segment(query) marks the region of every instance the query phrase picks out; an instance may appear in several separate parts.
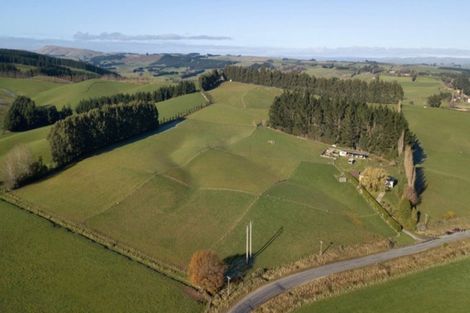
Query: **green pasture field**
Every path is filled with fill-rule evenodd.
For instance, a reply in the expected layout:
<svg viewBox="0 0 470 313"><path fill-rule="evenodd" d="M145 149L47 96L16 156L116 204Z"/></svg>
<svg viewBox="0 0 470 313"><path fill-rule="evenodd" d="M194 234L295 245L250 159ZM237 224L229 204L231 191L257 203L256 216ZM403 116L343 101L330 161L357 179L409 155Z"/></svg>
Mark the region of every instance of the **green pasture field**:
<svg viewBox="0 0 470 313"><path fill-rule="evenodd" d="M3 132L3 128L4 116L10 104L14 101L15 97L21 95L31 97L41 92L60 86L65 84L56 80L56 81L43 77L38 76L33 78L23 79L8 78L4 77L0 77L0 132Z"/></svg>
<svg viewBox="0 0 470 313"><path fill-rule="evenodd" d="M470 114L447 109L431 108L424 108L420 106L405 106L404 111L411 128L415 132L423 147L426 159L423 164L424 173L427 187L423 194L422 204L420 206L420 210L431 215L436 220L442 219L449 211L455 212L458 217L470 217L469 205L470 201L470 195L468 191L470 184L470 168L469 164L470 156Z"/></svg>
<svg viewBox="0 0 470 313"><path fill-rule="evenodd" d="M412 82L410 77L403 77L381 76L383 80L397 80L403 87L405 94L403 110L411 129L417 136L424 151L425 159L424 163L420 165L423 169L426 188L422 196L422 202L419 206L420 211L425 214L429 214L432 223L444 219L450 212L454 212L458 222L458 218L470 218L468 207L470 197L467 191L470 185L470 168L468 164L470 157L470 115L465 112L460 112L443 108L436 108L426 107L426 100L428 96L447 90L442 81L435 77L418 76L416 81ZM415 105L410 105L412 100Z"/></svg>
<svg viewBox="0 0 470 313"><path fill-rule="evenodd" d="M51 126L47 126L42 128L34 129L29 131L12 133L6 133L0 136L0 161L6 153L12 149L15 145L24 144L30 148L33 154L38 157L42 157L43 161L47 164L52 164L52 158L49 144L47 139ZM203 96L199 93L193 93L168 100L156 103L156 105L159 111L159 119L170 118L176 114L183 113L192 108L205 103Z"/></svg>
<svg viewBox="0 0 470 313"><path fill-rule="evenodd" d="M65 85L39 93L35 94L32 99L39 105L54 104L59 108L69 104L73 108L81 101L79 100L103 96L107 96L119 93L133 93L141 91L149 91L154 90L164 85L169 85L165 81L161 80L145 84L140 84L123 81L100 79L92 79Z"/></svg>
<svg viewBox="0 0 470 313"><path fill-rule="evenodd" d="M0 282L0 309L1 313L32 312L149 312L155 311L168 312L202 312L203 306L186 294L184 286L161 275L137 263L110 251L79 236L75 235L40 218L25 212L0 200L0 267L2 271Z"/></svg>
<svg viewBox="0 0 470 313"><path fill-rule="evenodd" d="M426 76L418 76L415 82L413 82L411 77L399 77L395 76L381 75L380 78L385 81L397 81L403 88L405 94L404 97L404 104L410 104L414 103L414 105L423 106L427 105L427 99L429 96L446 90L444 83L439 79L434 77Z"/></svg>
<svg viewBox="0 0 470 313"><path fill-rule="evenodd" d="M192 114L187 119L164 132L151 134L110 148L84 160L45 180L24 187L14 192L17 196L47 211L90 228L143 251L151 256L184 268L194 250L212 248L225 257L235 256L244 252L244 226L250 220L254 221L253 249L258 252L254 267L276 266L318 252L320 239L335 246L363 243L396 235L361 198L352 185L339 183L334 176L339 174L335 168L319 155L326 145L259 126L261 121L267 119L269 105L274 97L280 93L279 89L229 82L210 92L215 103ZM272 244L262 249L274 237Z"/></svg>
<svg viewBox="0 0 470 313"><path fill-rule="evenodd" d="M159 113L159 119L164 118L169 118L178 114L184 112L200 105L205 104L205 100L203 96L198 92L194 93L177 97L162 102L158 102L156 105Z"/></svg>
<svg viewBox="0 0 470 313"><path fill-rule="evenodd" d="M383 283L364 288L342 295L323 300L312 304L306 305L295 311L297 313L333 312L338 313L392 313L399 312L416 313L420 312L435 313L447 312L458 313L467 313L470 306L470 299L468 295L468 278L470 274L470 259L466 259L445 265L439 266L422 272L411 274L407 276Z"/></svg>

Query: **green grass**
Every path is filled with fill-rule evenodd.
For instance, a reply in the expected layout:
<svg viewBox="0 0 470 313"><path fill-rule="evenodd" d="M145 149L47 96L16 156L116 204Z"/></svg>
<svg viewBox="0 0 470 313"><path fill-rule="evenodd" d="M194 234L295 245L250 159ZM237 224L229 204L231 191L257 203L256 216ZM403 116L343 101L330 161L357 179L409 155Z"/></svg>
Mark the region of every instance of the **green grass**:
<svg viewBox="0 0 470 313"><path fill-rule="evenodd" d="M5 90L13 94L26 96L33 97L39 93L58 87L63 86L71 86L74 84L68 84L46 79L41 77L37 77L25 79L20 79L0 77L0 90Z"/></svg>
<svg viewBox="0 0 470 313"><path fill-rule="evenodd" d="M11 133L7 133L1 136L0 137L0 161L14 146L22 144L26 145L30 149L33 154L38 157L42 157L44 162L47 163L53 162L52 161L49 144L46 138L50 130L50 126L40 128L24 132Z"/></svg>
<svg viewBox="0 0 470 313"><path fill-rule="evenodd" d="M25 212L2 201L0 205L0 250L0 267L2 271L0 282L0 309L2 313L17 312L152 312L156 310L163 312L200 312L204 308L184 293L183 286L141 265L116 254L81 237L54 226L40 218Z"/></svg>
<svg viewBox="0 0 470 313"><path fill-rule="evenodd" d="M68 104L74 107L83 99L85 99L102 96L107 96L119 93L133 93L141 91L149 91L154 90L165 84L159 81L154 83L146 84L138 84L125 81L119 81L99 79L90 79L78 83L68 84L39 93L34 95L33 100L40 105L53 104L60 108L61 107Z"/></svg>
<svg viewBox="0 0 470 313"><path fill-rule="evenodd" d="M433 77L425 76L418 76L415 82L412 81L411 77L400 77L383 75L379 77L385 81L397 81L403 88L405 95L404 100L404 104L411 104L412 101L415 105L422 106L427 105L427 98L431 95L436 94L442 91L446 90L444 83L439 79Z"/></svg>
<svg viewBox="0 0 470 313"><path fill-rule="evenodd" d="M147 136L112 148L82 161L48 179L19 189L16 194L48 211L89 227L165 261L184 268L195 249L212 248L225 257L242 253L244 224L251 218L254 222L255 249L260 249L281 226L285 231L270 247L257 257L255 266L259 267L280 265L316 251L319 240L332 241L334 245L363 243L394 235L361 198L351 185L337 183L335 168L319 156L325 145L285 134L263 127L257 127L256 123L267 117L268 105L280 91L276 89L236 83L226 83L211 92L214 104L189 116L186 120L169 130Z"/></svg>
<svg viewBox="0 0 470 313"><path fill-rule="evenodd" d="M52 158L49 144L47 140L47 136L50 130L51 126L47 126L45 127L24 132L10 133L6 133L0 136L0 161L8 151L18 144L24 144L29 147L35 156L42 157L44 162L48 164L52 164ZM183 113L190 109L198 106L204 103L204 99L200 93L193 93L157 103L157 107L159 111L159 115L160 119L165 118L170 118L179 113Z"/></svg>
<svg viewBox="0 0 470 313"><path fill-rule="evenodd" d="M0 77L0 128L2 132L3 129L4 116L10 104L14 101L15 97L21 95L25 96L32 97L41 92L60 86L65 84L60 82L51 80L43 77L37 77L25 79L20 79Z"/></svg>
<svg viewBox="0 0 470 313"><path fill-rule="evenodd" d="M169 118L178 114L179 113L187 111L199 105L205 104L205 100L199 92L173 98L156 104L158 109L160 118L164 117L165 118Z"/></svg>
<svg viewBox="0 0 470 313"><path fill-rule="evenodd" d="M470 203L470 196L467 191L470 185L470 169L468 162L470 155L470 114L446 109L425 108L427 97L445 90L443 82L437 78L421 76L413 83L409 77L400 77L380 76L386 80L397 80L403 87L405 94L405 98L403 110L408 121L411 129L417 136L427 157L423 165L427 188L422 195L422 202L419 206L420 211L430 215L433 222L443 219L447 212L452 211L456 213L457 217L469 218L468 203ZM411 101L415 104L410 105Z"/></svg>
<svg viewBox="0 0 470 313"><path fill-rule="evenodd" d="M468 206L470 202L470 195L468 191L470 184L470 167L467 163L470 159L470 117L468 113L444 109L437 109L412 106L405 106L404 111L411 128L415 132L421 143L427 158L423 164L426 181L428 186L423 195L423 199L420 210L431 215L435 219L441 219L446 212L451 210L457 213L457 217L470 217Z"/></svg>
<svg viewBox="0 0 470 313"><path fill-rule="evenodd" d="M294 312L299 313L329 312L342 313L388 313L403 312L412 313L416 312L439 313L443 312L462 313L468 312L470 305L470 299L468 295L468 278L470 274L470 259L465 259L460 261L430 269L423 272L413 274L384 283L354 291L347 294L323 300L303 307Z"/></svg>

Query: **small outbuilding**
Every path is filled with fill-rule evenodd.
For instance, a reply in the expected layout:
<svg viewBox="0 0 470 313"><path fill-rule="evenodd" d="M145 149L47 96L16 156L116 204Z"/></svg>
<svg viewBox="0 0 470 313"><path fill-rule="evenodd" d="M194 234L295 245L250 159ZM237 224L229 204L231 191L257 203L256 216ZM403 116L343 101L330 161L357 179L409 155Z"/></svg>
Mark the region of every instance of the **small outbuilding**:
<svg viewBox="0 0 470 313"><path fill-rule="evenodd" d="M394 188L396 185L398 181L397 180L397 179L391 176L388 176L385 182L385 184L386 188L390 190Z"/></svg>

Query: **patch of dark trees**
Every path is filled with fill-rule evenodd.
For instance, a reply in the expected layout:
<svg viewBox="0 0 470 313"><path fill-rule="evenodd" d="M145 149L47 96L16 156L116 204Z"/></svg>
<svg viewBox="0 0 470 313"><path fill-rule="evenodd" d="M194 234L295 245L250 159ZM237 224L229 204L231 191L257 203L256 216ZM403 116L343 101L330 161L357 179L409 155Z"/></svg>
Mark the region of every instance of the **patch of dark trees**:
<svg viewBox="0 0 470 313"><path fill-rule="evenodd" d="M63 119L72 114L70 107L63 107L60 111L54 105L42 106L36 106L35 102L29 98L24 96L18 96L9 108L5 116L4 125L4 129L12 131L23 131L32 129L52 124L59 120Z"/></svg>
<svg viewBox="0 0 470 313"><path fill-rule="evenodd" d="M449 92L441 92L438 94L434 94L428 97L427 100L427 104L431 107L440 107L442 103L442 101L450 101L452 98L452 94Z"/></svg>
<svg viewBox="0 0 470 313"><path fill-rule="evenodd" d="M470 95L470 74L468 73L463 73L454 78L453 84L454 88L462 90L464 94L469 95Z"/></svg>
<svg viewBox="0 0 470 313"><path fill-rule="evenodd" d="M166 54L162 55L160 59L149 65L153 66L158 65L168 67L187 67L191 70L204 70L218 68L222 68L230 64L236 63L232 61L213 59L207 57L207 56L196 53L191 53L189 54Z"/></svg>
<svg viewBox="0 0 470 313"><path fill-rule="evenodd" d="M386 157L394 158L398 156L398 146L400 137L405 133L405 142L413 142L414 138L408 128L408 124L403 114L383 106L371 106L364 103L342 97L317 96L314 92L303 89L285 90L280 96L276 97L269 113L270 125L287 133L306 137L332 144L338 144L366 151Z"/></svg>
<svg viewBox="0 0 470 313"><path fill-rule="evenodd" d="M79 77L95 77L103 75L119 76L116 73L84 62L67 59L62 59L27 51L20 50L0 49L0 63L9 64L20 64L38 67L36 70L30 71L30 75L44 74L44 75L68 78L73 79ZM84 71L89 72L89 74L82 72Z"/></svg>
<svg viewBox="0 0 470 313"><path fill-rule="evenodd" d="M316 78L305 73L293 72L283 72L266 68L255 68L236 66L227 66L224 70L225 79L236 81L288 89L299 88L304 88L319 96L342 98L357 102L363 102L385 104L396 103L403 99L404 93L402 88L396 81L392 82L387 82L376 79L369 82L357 79L320 78Z"/></svg>
<svg viewBox="0 0 470 313"><path fill-rule="evenodd" d="M121 93L110 96L105 96L87 99L80 101L76 108L76 113L81 113L107 105L123 103L129 103L134 101L141 102L160 102L174 97L196 92L196 87L193 81L182 81L174 85L161 87L154 91L150 92L140 92L133 94L129 94Z"/></svg>
<svg viewBox="0 0 470 313"><path fill-rule="evenodd" d="M202 90L207 91L215 88L220 85L220 83L224 80L224 76L223 73L218 71L219 70L212 70L211 72L202 75L198 77L199 84Z"/></svg>
<svg viewBox="0 0 470 313"><path fill-rule="evenodd" d="M183 79L191 77L196 76L204 72L206 70L200 69L202 70L189 70L184 72L179 76Z"/></svg>
<svg viewBox="0 0 470 313"><path fill-rule="evenodd" d="M99 149L112 144L158 128L158 111L153 103L147 102L136 102L126 104L108 105L88 111L84 113L73 115L63 120L57 122L52 128L48 137L50 143L53 160L59 167L69 164Z"/></svg>

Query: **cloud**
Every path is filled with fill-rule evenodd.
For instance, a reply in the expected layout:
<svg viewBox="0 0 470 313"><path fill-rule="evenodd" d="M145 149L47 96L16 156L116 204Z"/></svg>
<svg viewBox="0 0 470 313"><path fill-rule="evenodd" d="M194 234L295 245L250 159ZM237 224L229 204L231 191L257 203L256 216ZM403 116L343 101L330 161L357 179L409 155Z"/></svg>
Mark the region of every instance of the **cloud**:
<svg viewBox="0 0 470 313"><path fill-rule="evenodd" d="M145 35L127 35L117 32L110 33L104 32L100 34L93 34L78 32L74 36L74 40L89 41L149 41L172 40L215 40L213 41L222 40L230 40L233 38L226 36L216 36L202 35L186 36L175 34Z"/></svg>

